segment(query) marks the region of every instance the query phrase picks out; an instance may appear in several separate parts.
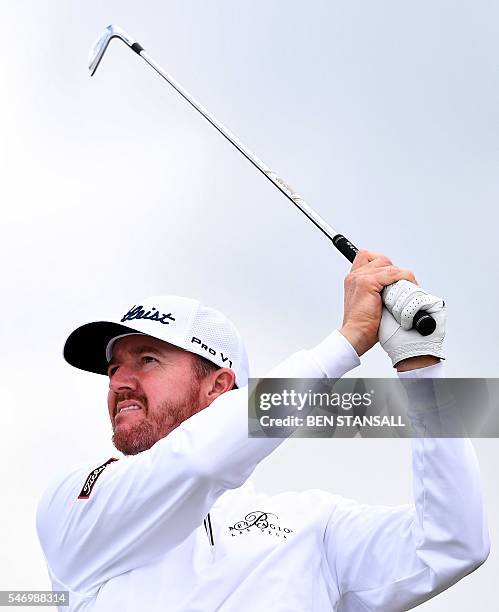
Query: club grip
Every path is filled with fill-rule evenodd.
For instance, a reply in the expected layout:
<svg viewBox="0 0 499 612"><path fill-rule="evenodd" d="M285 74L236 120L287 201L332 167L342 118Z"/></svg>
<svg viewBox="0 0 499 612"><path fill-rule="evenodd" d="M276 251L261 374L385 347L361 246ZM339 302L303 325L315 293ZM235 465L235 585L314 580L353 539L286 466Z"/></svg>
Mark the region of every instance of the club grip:
<svg viewBox="0 0 499 612"><path fill-rule="evenodd" d="M336 234L333 239L333 244L352 264L358 251L358 248L353 245L347 238L340 234Z"/></svg>
<svg viewBox="0 0 499 612"><path fill-rule="evenodd" d="M413 321L413 328L423 336L431 335L436 328L436 321L428 312L419 310L415 315ZM358 248L353 245L346 237L340 234L336 234L332 240L335 247L353 264L355 257L358 252Z"/></svg>

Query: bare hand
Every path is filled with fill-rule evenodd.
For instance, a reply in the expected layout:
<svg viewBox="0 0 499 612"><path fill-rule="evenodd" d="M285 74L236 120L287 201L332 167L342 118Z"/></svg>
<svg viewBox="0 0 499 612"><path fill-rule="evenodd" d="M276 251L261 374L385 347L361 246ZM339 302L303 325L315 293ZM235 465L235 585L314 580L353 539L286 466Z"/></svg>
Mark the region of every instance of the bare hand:
<svg viewBox="0 0 499 612"><path fill-rule="evenodd" d="M378 330L381 318L383 304L380 293L384 287L399 280L404 279L417 284L414 274L409 270L399 268L393 265L390 259L383 255L365 250L360 250L357 254L349 274L345 277L344 286L344 314L343 323L340 331L352 345L360 356L374 346L378 340Z"/></svg>

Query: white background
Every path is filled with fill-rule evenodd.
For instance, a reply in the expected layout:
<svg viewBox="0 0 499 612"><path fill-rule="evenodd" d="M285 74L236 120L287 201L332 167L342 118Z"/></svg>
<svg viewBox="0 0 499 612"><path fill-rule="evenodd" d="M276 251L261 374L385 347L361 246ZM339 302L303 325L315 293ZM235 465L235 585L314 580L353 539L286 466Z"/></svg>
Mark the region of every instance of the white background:
<svg viewBox="0 0 499 612"><path fill-rule="evenodd" d="M94 78L89 77L85 59L92 42L110 22L127 29L165 69L287 181L336 228L361 247L385 253L401 266L413 269L420 284L448 302L447 371L450 376L497 376L497 321L498 131L498 8L495 2L370 2L245 0L134 2L127 0L73 2L27 0L2 3L0 198L2 209L1 339L2 411L1 426L0 589L46 589L50 586L33 524L36 502L50 478L68 466L86 461L95 467L113 454L105 398L107 380L72 369L60 356L66 335L79 324L104 317L147 296L171 293L198 298L230 315L246 339L254 375L259 375L295 350L311 347L342 322L343 278L349 266L324 236L202 118L126 46L114 41ZM255 471L256 486L271 491L320 487L368 503L396 504L411 501L409 440L293 440L284 445ZM482 469L493 547L489 560L481 569L423 607L427 611L497 610L491 591L499 572L498 544L497 440L483 438L475 443ZM353 376L394 376L389 360L378 345L366 355Z"/></svg>

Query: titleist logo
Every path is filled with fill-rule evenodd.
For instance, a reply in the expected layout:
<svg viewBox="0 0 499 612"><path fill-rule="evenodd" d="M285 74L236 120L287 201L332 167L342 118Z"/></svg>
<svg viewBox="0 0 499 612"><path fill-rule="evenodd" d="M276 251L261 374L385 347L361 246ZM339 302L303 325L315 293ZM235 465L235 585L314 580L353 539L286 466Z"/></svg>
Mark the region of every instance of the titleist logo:
<svg viewBox="0 0 499 612"><path fill-rule="evenodd" d="M105 468L113 462L119 460L115 458L110 458L109 460L97 468L92 471L88 476L78 497L78 499L88 499L91 493L96 481Z"/></svg>
<svg viewBox="0 0 499 612"><path fill-rule="evenodd" d="M170 322L175 320L171 313L166 314L164 313L160 314L157 308L153 307L149 310L145 311L142 305L133 306L122 318L120 322L123 322L135 319L144 319L159 322L166 325L170 324Z"/></svg>

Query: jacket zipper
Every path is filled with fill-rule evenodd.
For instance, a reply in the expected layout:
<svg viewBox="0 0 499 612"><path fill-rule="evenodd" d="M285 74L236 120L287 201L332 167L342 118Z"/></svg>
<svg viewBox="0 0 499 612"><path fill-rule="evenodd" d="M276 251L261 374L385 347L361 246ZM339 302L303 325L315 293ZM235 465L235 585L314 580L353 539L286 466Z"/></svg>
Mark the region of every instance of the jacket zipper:
<svg viewBox="0 0 499 612"><path fill-rule="evenodd" d="M211 522L210 514L208 513L207 517L204 520L204 524L207 535L211 546L214 546L214 540Z"/></svg>

